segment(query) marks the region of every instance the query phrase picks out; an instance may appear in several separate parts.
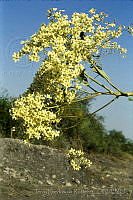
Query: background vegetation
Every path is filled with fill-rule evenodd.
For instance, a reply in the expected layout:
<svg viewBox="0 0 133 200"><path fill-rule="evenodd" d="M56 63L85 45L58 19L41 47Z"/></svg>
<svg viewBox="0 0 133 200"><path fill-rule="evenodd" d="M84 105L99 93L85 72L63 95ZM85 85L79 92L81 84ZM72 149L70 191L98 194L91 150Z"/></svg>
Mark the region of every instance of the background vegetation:
<svg viewBox="0 0 133 200"><path fill-rule="evenodd" d="M96 114L92 115L89 112L93 99L89 100L86 100L79 102L74 103L67 106L63 114L62 120L58 126L58 128L64 130L60 137L54 141L50 142L43 141L35 139L32 139L31 142L35 144L43 144L51 146L57 148L67 149L73 147L77 149L81 149L88 153L93 152L109 154L119 156L125 153L133 154L133 141L125 137L122 131L113 130L107 131L104 125L104 118ZM25 139L22 133L23 133L24 129L22 127L23 122L21 119L17 120L12 120L9 111L17 97L10 97L5 89L0 96L0 137L9 137L21 139Z"/></svg>

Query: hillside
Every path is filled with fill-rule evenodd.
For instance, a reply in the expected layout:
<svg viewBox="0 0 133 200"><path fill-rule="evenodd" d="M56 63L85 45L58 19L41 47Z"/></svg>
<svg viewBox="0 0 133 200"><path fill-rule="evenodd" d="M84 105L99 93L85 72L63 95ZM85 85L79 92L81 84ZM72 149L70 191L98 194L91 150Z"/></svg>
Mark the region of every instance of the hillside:
<svg viewBox="0 0 133 200"><path fill-rule="evenodd" d="M110 156L102 154L87 154L87 157L93 162L92 166L88 169L83 169L78 172L73 170L69 164L67 157L62 150L53 149L47 146L41 145L33 145L25 144L20 140L16 139L4 138L0 138L0 200L46 200L78 200L83 199L90 200L88 199L95 200L115 200L113 199L129 200L133 199L133 157L125 158L117 158Z"/></svg>

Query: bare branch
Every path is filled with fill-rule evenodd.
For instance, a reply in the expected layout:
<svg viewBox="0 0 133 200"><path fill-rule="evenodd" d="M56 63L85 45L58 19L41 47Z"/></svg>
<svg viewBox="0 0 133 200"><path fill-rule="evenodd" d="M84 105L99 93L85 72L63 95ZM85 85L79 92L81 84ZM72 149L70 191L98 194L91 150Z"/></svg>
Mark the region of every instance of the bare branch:
<svg viewBox="0 0 133 200"><path fill-rule="evenodd" d="M90 114L92 115L96 113L104 108L113 102L120 97L118 96L117 96L114 98L106 104L97 110Z"/></svg>

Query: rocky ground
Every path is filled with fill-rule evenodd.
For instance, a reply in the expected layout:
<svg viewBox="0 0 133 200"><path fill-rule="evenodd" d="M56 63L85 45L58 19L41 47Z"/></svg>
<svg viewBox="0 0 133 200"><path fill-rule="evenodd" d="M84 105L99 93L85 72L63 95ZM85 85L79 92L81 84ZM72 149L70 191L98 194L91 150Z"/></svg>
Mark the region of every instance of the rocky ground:
<svg viewBox="0 0 133 200"><path fill-rule="evenodd" d="M74 171L70 165L68 159L66 155L63 151L51 148L47 146L41 145L34 145L24 144L21 140L6 138L0 138L0 200L80 200L84 199L89 200L119 200L133 200L133 157L125 158L116 158L111 156L96 154L88 154L86 155L93 163L89 169L84 168L79 171Z"/></svg>

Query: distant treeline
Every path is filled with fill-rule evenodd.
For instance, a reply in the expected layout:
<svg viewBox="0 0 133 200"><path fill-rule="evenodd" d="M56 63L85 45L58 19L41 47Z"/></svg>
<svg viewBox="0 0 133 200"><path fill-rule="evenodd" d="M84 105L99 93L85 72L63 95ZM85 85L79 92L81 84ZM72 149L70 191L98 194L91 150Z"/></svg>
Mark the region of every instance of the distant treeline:
<svg viewBox="0 0 133 200"><path fill-rule="evenodd" d="M116 155L120 155L124 152L131 154L133 154L133 141L125 137L122 131L118 131L114 129L109 131L106 130L104 124L104 118L96 114L92 116L89 112L92 100L84 100L84 101L71 104L66 107L63 114L63 119L58 126L58 128L62 128L63 132L59 138L52 142L41 141L41 140L38 141L34 139L30 142L37 144L45 144L54 147L58 148L67 149L71 147L75 147L77 149L81 149L87 152L95 152ZM7 95L1 95L0 98L0 137L11 137L21 139L25 139L25 136L23 134L24 130L22 125L24 121L20 120L12 120L9 111L17 97L10 97ZM14 128L12 128L15 127L15 131Z"/></svg>

